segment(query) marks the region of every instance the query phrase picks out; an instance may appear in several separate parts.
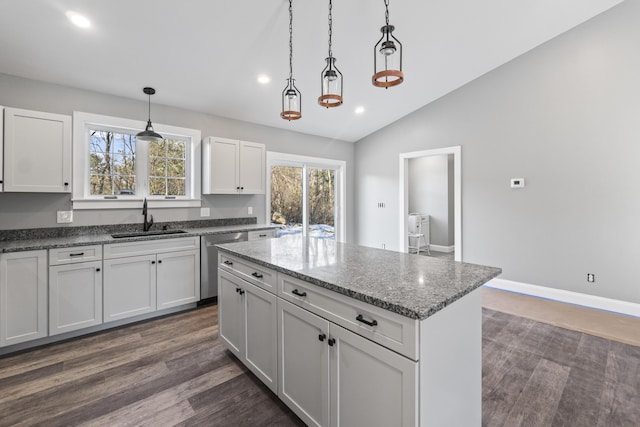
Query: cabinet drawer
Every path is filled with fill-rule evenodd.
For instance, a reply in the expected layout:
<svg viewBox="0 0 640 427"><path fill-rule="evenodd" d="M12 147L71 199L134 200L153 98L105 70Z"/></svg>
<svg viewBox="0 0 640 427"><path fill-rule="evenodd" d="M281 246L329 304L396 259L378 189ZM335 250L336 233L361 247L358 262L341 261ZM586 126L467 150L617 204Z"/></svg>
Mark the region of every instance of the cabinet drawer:
<svg viewBox="0 0 640 427"><path fill-rule="evenodd" d="M128 242L109 244L104 244L104 258L107 259L152 254L162 253L186 250L199 249L200 245L200 237L196 237L176 238L169 238L152 240Z"/></svg>
<svg viewBox="0 0 640 427"><path fill-rule="evenodd" d="M84 246L49 249L49 266L76 263L82 262L102 260L102 245L94 245L90 246Z"/></svg>
<svg viewBox="0 0 640 427"><path fill-rule="evenodd" d="M284 299L308 310L362 336L380 344L413 360L418 360L417 336L418 332L418 321L351 298L281 273L278 277L278 295Z"/></svg>
<svg viewBox="0 0 640 427"><path fill-rule="evenodd" d="M249 231L248 234L248 240L256 240L273 238L276 236L276 232L273 228L269 230L265 230Z"/></svg>
<svg viewBox="0 0 640 427"><path fill-rule="evenodd" d="M276 272L270 269L225 253L219 251L219 267L228 271L256 285L257 286L274 294L276 293L276 280L277 276Z"/></svg>

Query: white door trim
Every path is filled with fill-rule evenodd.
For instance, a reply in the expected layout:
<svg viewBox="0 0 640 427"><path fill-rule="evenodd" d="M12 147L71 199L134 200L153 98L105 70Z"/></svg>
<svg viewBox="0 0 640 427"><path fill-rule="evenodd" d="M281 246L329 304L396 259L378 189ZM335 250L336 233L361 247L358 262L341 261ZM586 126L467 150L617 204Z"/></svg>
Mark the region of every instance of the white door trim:
<svg viewBox="0 0 640 427"><path fill-rule="evenodd" d="M404 153L400 153L399 158L399 229L400 242L399 247L402 252L408 251L408 178L408 160L414 158L441 155L447 155L452 154L454 159L454 240L455 247L454 252L454 258L457 262L462 260L462 226L461 195L461 146L448 147L428 150Z"/></svg>

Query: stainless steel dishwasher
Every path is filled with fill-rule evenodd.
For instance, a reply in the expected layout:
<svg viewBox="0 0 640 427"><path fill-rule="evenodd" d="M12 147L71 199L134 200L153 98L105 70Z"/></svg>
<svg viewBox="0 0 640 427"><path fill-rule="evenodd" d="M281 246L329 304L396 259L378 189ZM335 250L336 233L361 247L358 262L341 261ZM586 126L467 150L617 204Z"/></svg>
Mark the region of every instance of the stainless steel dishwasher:
<svg viewBox="0 0 640 427"><path fill-rule="evenodd" d="M218 251L215 245L218 244L247 241L248 239L248 232L237 232L235 233L230 233L201 236L201 298L199 305L209 304L217 301L218 287Z"/></svg>

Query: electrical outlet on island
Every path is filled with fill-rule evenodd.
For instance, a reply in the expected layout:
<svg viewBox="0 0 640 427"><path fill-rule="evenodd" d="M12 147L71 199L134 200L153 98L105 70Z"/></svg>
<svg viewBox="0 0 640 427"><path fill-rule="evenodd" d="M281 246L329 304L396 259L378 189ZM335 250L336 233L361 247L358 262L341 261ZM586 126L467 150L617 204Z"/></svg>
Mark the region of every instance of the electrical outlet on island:
<svg viewBox="0 0 640 427"><path fill-rule="evenodd" d="M57 223L72 223L73 219L73 211L57 211Z"/></svg>

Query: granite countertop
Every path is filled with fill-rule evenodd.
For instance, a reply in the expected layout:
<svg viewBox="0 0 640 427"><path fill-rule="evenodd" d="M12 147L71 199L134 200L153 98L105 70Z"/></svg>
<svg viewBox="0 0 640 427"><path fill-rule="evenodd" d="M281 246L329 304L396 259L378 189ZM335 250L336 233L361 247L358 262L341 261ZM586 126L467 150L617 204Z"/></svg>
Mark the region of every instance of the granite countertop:
<svg viewBox="0 0 640 427"><path fill-rule="evenodd" d="M415 255L336 242L332 240L309 238L305 239L300 236L286 236L282 238L217 245L221 250L283 273L362 301L414 319L425 319L502 273L500 268L458 262L432 257Z"/></svg>
<svg viewBox="0 0 640 427"><path fill-rule="evenodd" d="M187 233L153 235L128 238L114 238L110 235L121 232L141 231L141 224L133 224L136 228L132 230L131 225L117 226L71 227L66 228L68 233L51 231L46 229L20 230L16 232L11 232L10 238L4 240L0 239L0 253L79 246L101 244L109 244L127 242L199 236L232 232L268 230L276 227L263 224L244 224L222 225L202 226L203 222L194 221L194 226L187 223L167 223L170 230L183 230ZM151 231L162 230L162 223L153 227ZM9 231L1 232L9 235Z"/></svg>

